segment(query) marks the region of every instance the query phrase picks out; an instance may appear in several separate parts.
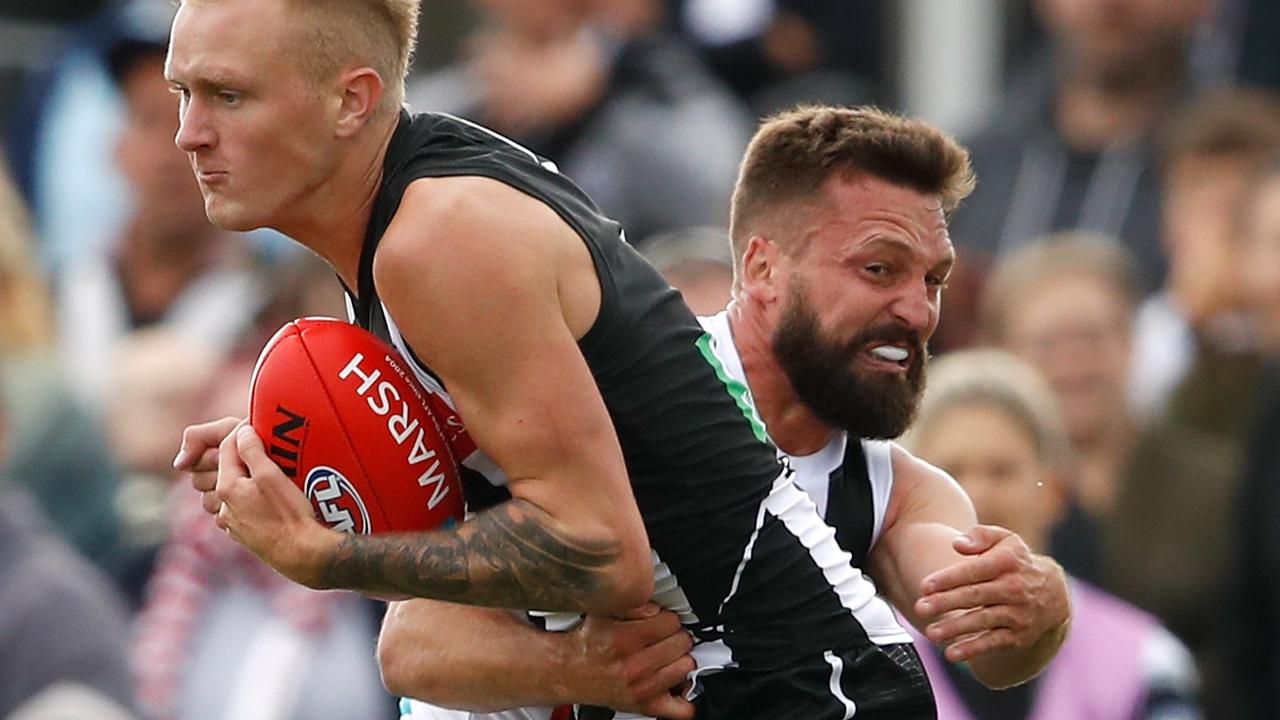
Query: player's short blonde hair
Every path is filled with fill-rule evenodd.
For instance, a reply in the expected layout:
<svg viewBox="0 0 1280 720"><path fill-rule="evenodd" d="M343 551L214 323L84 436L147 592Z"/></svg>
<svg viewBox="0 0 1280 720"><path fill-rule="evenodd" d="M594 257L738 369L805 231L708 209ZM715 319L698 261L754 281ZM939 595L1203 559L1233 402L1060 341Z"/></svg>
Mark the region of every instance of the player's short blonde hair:
<svg viewBox="0 0 1280 720"><path fill-rule="evenodd" d="M735 267L739 266L748 240L758 232L758 222L780 209L814 200L830 177L837 174L853 176L864 174L929 195L939 196L945 213L955 208L973 189L975 183L968 152L945 133L927 123L869 107L801 106L766 119L748 145L733 196L730 227Z"/></svg>
<svg viewBox="0 0 1280 720"><path fill-rule="evenodd" d="M318 82L331 78L345 64L355 62L373 68L383 80L386 91L379 105L379 112L397 111L404 101L405 81L411 62L417 38L420 0L277 0L299 16L297 25L303 36L297 50L303 70ZM216 0L179 0L180 4L199 2L216 2Z"/></svg>

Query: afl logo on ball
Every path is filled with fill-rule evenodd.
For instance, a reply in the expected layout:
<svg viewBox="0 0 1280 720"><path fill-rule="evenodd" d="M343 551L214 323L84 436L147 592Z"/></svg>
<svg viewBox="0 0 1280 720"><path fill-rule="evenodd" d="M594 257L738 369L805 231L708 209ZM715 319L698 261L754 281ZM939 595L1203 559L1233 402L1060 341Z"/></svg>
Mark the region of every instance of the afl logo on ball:
<svg viewBox="0 0 1280 720"><path fill-rule="evenodd" d="M319 518L333 529L354 534L370 534L370 519L364 503L352 485L342 474L331 468L323 466L317 466L308 473L304 487L304 492L312 504Z"/></svg>

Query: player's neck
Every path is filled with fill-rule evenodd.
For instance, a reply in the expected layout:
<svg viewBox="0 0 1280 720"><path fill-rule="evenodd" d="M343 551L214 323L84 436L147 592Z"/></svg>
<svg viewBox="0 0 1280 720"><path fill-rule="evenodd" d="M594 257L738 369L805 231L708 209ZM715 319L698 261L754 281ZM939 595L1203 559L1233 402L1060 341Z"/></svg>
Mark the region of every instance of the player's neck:
<svg viewBox="0 0 1280 720"><path fill-rule="evenodd" d="M335 171L328 180L309 194L288 220L276 228L282 232L317 253L335 270L350 289L357 290L359 265L367 229L382 178L383 162L395 128L398 116L370 125L362 135L351 140L352 146L345 151Z"/></svg>
<svg viewBox="0 0 1280 720"><path fill-rule="evenodd" d="M758 308L745 308L741 303L734 303L729 312L730 327L751 395L772 440L778 448L789 455L804 456L817 452L827 445L837 430L819 420L806 405L797 398L795 390L772 350L772 335Z"/></svg>

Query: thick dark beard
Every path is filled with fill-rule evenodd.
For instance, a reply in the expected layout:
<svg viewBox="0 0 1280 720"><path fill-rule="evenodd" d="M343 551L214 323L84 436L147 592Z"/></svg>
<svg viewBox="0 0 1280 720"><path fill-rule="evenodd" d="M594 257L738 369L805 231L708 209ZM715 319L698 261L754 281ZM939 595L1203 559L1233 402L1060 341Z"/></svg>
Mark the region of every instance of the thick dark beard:
<svg viewBox="0 0 1280 720"><path fill-rule="evenodd" d="M772 338L772 350L799 398L823 422L862 438L892 439L903 433L914 419L925 383L926 350L917 332L899 325L882 325L866 328L850 341L843 344L822 336L817 317L802 287L796 285L790 294ZM905 344L913 349L911 363L904 375L859 370L855 365L856 356L874 341Z"/></svg>

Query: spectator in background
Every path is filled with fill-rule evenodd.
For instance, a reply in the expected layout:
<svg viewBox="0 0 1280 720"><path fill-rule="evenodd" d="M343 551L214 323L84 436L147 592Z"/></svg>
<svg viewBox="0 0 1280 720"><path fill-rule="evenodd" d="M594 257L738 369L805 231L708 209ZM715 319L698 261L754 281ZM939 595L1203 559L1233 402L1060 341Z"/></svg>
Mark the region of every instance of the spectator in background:
<svg viewBox="0 0 1280 720"><path fill-rule="evenodd" d="M751 106L754 115L767 115L799 103L856 105L889 101L887 54L884 41L888 19L887 4L879 0L842 1L834 0L667 0L673 24L700 49L709 67Z"/></svg>
<svg viewBox="0 0 1280 720"><path fill-rule="evenodd" d="M481 122L552 159L593 197L606 214L620 221L633 240L682 227L723 224L738 161L751 133L751 123L740 103L702 67L696 53L662 31L663 0L477 0L487 25L472 41L472 53L463 65L409 83L407 101L417 111L450 111Z"/></svg>
<svg viewBox="0 0 1280 720"><path fill-rule="evenodd" d="M705 316L714 314L725 308L731 297L733 281L733 264L728 233L722 228L692 228L664 234L647 240L644 244L644 256L683 297L686 304L696 315Z"/></svg>
<svg viewBox="0 0 1280 720"><path fill-rule="evenodd" d="M1071 573L1095 582L1100 577L1098 540L1093 522L1110 514L1135 434L1126 399L1131 352L1132 315L1137 301L1129 257L1117 243L1098 236L1070 232L1030 242L1001 261L994 271L982 299L981 322L986 340L1028 360L1048 381L1061 408L1076 459L1072 500L1079 505L1069 509L1050 542L1053 553Z"/></svg>
<svg viewBox="0 0 1280 720"><path fill-rule="evenodd" d="M1130 413L1128 389L1136 292L1127 255L1117 243L1075 232L1034 241L1007 256L996 266L982 302L982 325L989 340L1029 360L1049 382L1060 405L1077 459L1075 497L1086 514L1069 512L1050 540L1054 553L1073 574L1095 582L1156 616L1193 651L1207 685L1207 701L1212 703L1217 652L1213 627L1223 585L1234 457L1214 436L1188 423L1161 423L1141 433ZM1079 555L1084 548L1092 553L1084 566Z"/></svg>
<svg viewBox="0 0 1280 720"><path fill-rule="evenodd" d="M1195 402L1195 408L1175 408L1173 413L1211 433L1232 427L1236 436L1248 421L1238 409L1242 388L1249 386L1256 366L1242 322L1238 282L1235 276L1240 252L1237 223L1248 179L1280 149L1280 98L1268 91L1226 88L1203 96L1172 121L1162 149L1161 178L1163 189L1163 242L1168 254L1169 271L1163 291L1145 301L1137 313L1131 390L1137 415L1147 421L1161 417L1170 393L1190 371L1196 376L1189 384L1202 387L1201 398L1213 397L1213 402Z"/></svg>
<svg viewBox="0 0 1280 720"><path fill-rule="evenodd" d="M1226 42L1230 55L1228 68L1241 83L1267 87L1280 92L1280 46L1274 39L1280 35L1280 5L1269 0L1218 0L1220 5L1235 11L1234 35Z"/></svg>
<svg viewBox="0 0 1280 720"><path fill-rule="evenodd" d="M1245 720L1272 718L1280 704L1280 242L1280 160L1275 160L1265 174L1255 179L1242 224L1243 244L1239 275L1246 303L1254 314L1267 363L1254 394L1257 412L1246 453L1234 517L1233 575L1228 603L1218 611L1226 644L1226 670L1222 695L1230 710L1229 717Z"/></svg>
<svg viewBox="0 0 1280 720"><path fill-rule="evenodd" d="M1037 551L1046 548L1050 528L1062 511L1069 471L1070 443L1051 391L1031 367L1002 351L980 350L955 352L934 363L917 420L903 442L913 452L950 473L972 498L980 522L1008 527L1018 533ZM1022 685L997 693L979 685L963 667L943 661L937 648L917 633L915 641L934 688L940 718L951 720L995 719L1010 720L1191 720L1200 716L1195 704L1196 672L1189 651L1154 618L1084 582L1071 579L1073 628L1057 657L1040 676Z"/></svg>
<svg viewBox="0 0 1280 720"><path fill-rule="evenodd" d="M1161 169L1164 188L1164 240L1169 252L1170 270L1164 292L1147 300L1138 312L1131 392L1146 426L1137 439L1116 500L1115 521L1106 525L1104 536L1105 584L1119 594L1160 616L1194 650L1204 678L1206 708L1218 712L1232 691L1215 618L1228 573L1236 495L1249 432L1255 417L1261 359L1242 319L1244 300L1239 273L1246 263L1239 218L1250 180L1280 147L1280 100L1262 91L1226 90L1207 95L1172 122Z"/></svg>
<svg viewBox="0 0 1280 720"><path fill-rule="evenodd" d="M81 252L65 271L59 294L61 349L73 387L88 406L101 411L108 388L119 343L131 332L147 327L168 326L215 347L233 342L261 303L261 293L241 239L216 228L206 220L202 199L187 157L172 145L179 126L176 101L163 74L168 27L161 27L159 36L136 36L119 42L108 52L109 64L126 104L125 122L116 142L115 158L132 194L131 210L124 228L104 252Z"/></svg>
<svg viewBox="0 0 1280 720"><path fill-rule="evenodd" d="M199 495L183 485L169 493L166 519L172 521L148 590L148 600L138 620L133 655L139 698L153 720L391 720L397 717L396 702L382 687L373 653L383 606L351 593L317 592L285 580L224 533L201 509ZM278 274L271 298L242 342L217 367L173 368L189 355L212 357L174 334L152 331L133 340L135 377L150 370L173 381L168 386L184 385L180 401L161 387L150 390L151 410L129 421L136 426L123 431L137 464L156 474L171 473L172 440L188 422L184 409L214 416L245 415L254 360L269 336L287 321L303 316L344 314L342 290L327 265L306 252L289 259ZM120 412L136 415L140 412L121 405ZM121 387L121 401L131 390Z"/></svg>
<svg viewBox="0 0 1280 720"><path fill-rule="evenodd" d="M1105 583L1118 594L1156 614L1193 649L1204 678L1206 707L1218 715L1234 695L1218 620L1235 536L1233 529L1241 469L1258 408L1260 359L1240 315L1248 306L1240 271L1266 268L1263 257L1250 257L1240 221L1241 209L1255 175L1280 148L1280 101L1268 94L1235 90L1209 96L1174 124L1164 168L1167 198L1165 217L1171 265L1167 292L1147 302L1143 316L1149 345L1161 326L1176 328L1181 321L1190 339L1190 362L1162 408L1137 439L1116 502L1114 517L1104 528ZM1165 348L1147 353L1147 358L1177 351Z"/></svg>
<svg viewBox="0 0 1280 720"><path fill-rule="evenodd" d="M163 327L132 332L121 340L114 356L104 406L104 419L114 457L123 474L118 504L123 526L122 543L131 562L118 573L121 586L135 608L142 606L143 592L154 567L155 555L170 531L169 497L180 476L172 467L172 437L185 426L204 416L203 393L219 367L221 352L205 342Z"/></svg>
<svg viewBox="0 0 1280 720"><path fill-rule="evenodd" d="M0 619L0 718L30 720L132 720L133 703L125 659L127 620L125 610L106 579L95 571L65 543L43 527L42 514L23 492L0 481ZM4 396L0 392L0 466L6 439Z"/></svg>
<svg viewBox="0 0 1280 720"><path fill-rule="evenodd" d="M374 656L380 607L352 593L316 592L284 579L221 531L201 509L198 495L188 490L174 496L172 532L161 553L137 627L133 659L138 679L138 696L151 718L158 720L239 720L250 717L266 720L390 720L397 717L395 700L383 690Z"/></svg>
<svg viewBox="0 0 1280 720"><path fill-rule="evenodd" d="M53 340L54 317L46 284L37 262L24 207L0 162L0 393L9 395L8 451L0 462L0 475L26 490L34 498L57 531L89 559L114 575L125 563L118 540L118 518L114 507L118 478L105 442L97 424L81 410L66 388Z"/></svg>
<svg viewBox="0 0 1280 720"><path fill-rule="evenodd" d="M1160 206L1157 179L1152 162L1152 140L1166 117L1179 105L1187 91L1187 47L1211 0L1039 0L1035 5L1050 42L1039 58L1022 69L990 128L970 143L980 188L955 214L951 237L968 262L980 264L1050 232L1076 228L1117 237L1136 259L1140 293L1154 292L1164 278L1165 256L1159 241Z"/></svg>
<svg viewBox="0 0 1280 720"><path fill-rule="evenodd" d="M64 46L49 51L48 65L39 68L28 78L7 124L7 145L17 181L35 217L41 261L56 277L64 266L83 250L102 250L127 217L128 193L112 161L112 148L124 115L122 99L109 73L107 55L111 47L130 38L164 36L173 17L174 5L166 0L118 0L96 3L102 10L71 31Z"/></svg>

